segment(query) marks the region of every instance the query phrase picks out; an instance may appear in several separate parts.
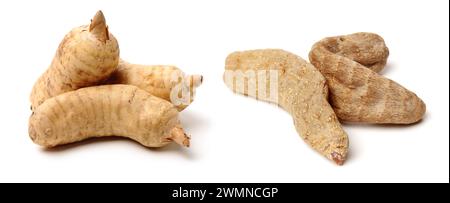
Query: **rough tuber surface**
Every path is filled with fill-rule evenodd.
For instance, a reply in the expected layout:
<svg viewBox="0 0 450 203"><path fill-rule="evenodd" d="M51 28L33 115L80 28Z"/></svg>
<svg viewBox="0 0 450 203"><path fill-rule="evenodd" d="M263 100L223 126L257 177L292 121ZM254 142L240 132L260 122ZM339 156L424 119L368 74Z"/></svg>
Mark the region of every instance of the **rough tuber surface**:
<svg viewBox="0 0 450 203"><path fill-rule="evenodd" d="M329 159L340 165L343 164L347 156L349 142L347 135L342 128L333 110L327 100L327 87L325 79L316 68L298 56L282 50L272 49L256 50L231 53L226 60L226 71L276 71L278 78L277 80L278 104L280 106L292 115L295 127L302 138L313 148ZM240 83L235 80L224 81L228 87L236 92L254 97L256 97L248 92L249 88L248 83ZM265 84L260 84L259 80L256 86L256 91L261 91L261 85L270 86L271 81L267 75ZM249 81L255 79L246 77L244 81ZM243 89L243 93L238 91Z"/></svg>
<svg viewBox="0 0 450 203"><path fill-rule="evenodd" d="M331 37L322 40L322 44L326 46L329 50L336 54L347 58L354 61L375 72L379 72L385 68L389 54L389 50L385 43L384 39L380 36L373 33L360 32L354 34Z"/></svg>
<svg viewBox="0 0 450 203"><path fill-rule="evenodd" d="M326 38L316 43L310 52L309 57L311 63L326 77L330 93L330 102L340 120L344 121L355 122L397 124L408 124L417 122L421 120L426 111L426 107L424 103L417 95L395 82L382 76L375 72L381 70L381 65L384 65L388 52L382 40L378 35L367 33L359 33L351 35ZM366 65L371 63L375 63L372 67Z"/></svg>

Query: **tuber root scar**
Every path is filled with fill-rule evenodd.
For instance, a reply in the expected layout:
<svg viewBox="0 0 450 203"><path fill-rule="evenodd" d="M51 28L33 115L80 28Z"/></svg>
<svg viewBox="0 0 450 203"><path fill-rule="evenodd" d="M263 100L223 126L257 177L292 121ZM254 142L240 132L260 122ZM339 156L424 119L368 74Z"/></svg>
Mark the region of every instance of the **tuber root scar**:
<svg viewBox="0 0 450 203"><path fill-rule="evenodd" d="M184 131L181 127L176 127L171 130L169 135L167 138L167 139L172 141L180 145L185 147L189 147L190 145L190 138Z"/></svg>

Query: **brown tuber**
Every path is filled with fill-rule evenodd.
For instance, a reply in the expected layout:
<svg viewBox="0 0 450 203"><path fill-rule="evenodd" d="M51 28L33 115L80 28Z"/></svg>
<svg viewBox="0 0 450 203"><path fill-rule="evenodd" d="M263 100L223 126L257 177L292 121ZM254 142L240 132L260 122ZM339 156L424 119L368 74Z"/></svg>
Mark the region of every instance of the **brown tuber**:
<svg viewBox="0 0 450 203"><path fill-rule="evenodd" d="M344 121L355 122L392 124L408 124L417 122L422 119L426 110L425 104L417 95L395 82L382 76L375 72L381 70L385 63L388 53L383 41L378 35L367 33L357 33L350 35L325 38L314 45L309 55L310 61L326 78L330 92L330 102L340 120Z"/></svg>

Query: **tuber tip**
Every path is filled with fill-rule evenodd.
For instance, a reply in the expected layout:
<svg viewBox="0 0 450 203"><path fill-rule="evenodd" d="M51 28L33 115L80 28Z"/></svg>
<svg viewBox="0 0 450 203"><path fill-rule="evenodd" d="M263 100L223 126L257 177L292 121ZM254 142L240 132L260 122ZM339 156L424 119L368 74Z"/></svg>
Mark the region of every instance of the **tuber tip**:
<svg viewBox="0 0 450 203"><path fill-rule="evenodd" d="M189 147L190 145L190 137L184 132L182 128L178 127L176 127L172 129L168 138L169 140L173 141L178 144L185 147Z"/></svg>
<svg viewBox="0 0 450 203"><path fill-rule="evenodd" d="M91 23L89 27L89 31L98 39L103 42L107 42L105 41L110 39L109 38L108 27L107 27L105 18L101 10L99 10L95 15L91 21Z"/></svg>
<svg viewBox="0 0 450 203"><path fill-rule="evenodd" d="M192 75L191 78L192 79L193 87L197 87L201 85L203 82L203 76L201 75Z"/></svg>
<svg viewBox="0 0 450 203"><path fill-rule="evenodd" d="M344 164L345 160L345 158L339 153L335 152L334 151L331 155L332 158L335 163L341 166Z"/></svg>

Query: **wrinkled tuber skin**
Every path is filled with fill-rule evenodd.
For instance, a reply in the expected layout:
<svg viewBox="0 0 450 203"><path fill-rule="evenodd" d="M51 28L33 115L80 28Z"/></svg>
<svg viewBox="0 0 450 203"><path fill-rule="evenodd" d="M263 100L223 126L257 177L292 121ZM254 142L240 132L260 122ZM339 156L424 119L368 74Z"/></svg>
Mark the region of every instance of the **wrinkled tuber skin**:
<svg viewBox="0 0 450 203"><path fill-rule="evenodd" d="M282 50L272 49L265 50L256 50L231 53L226 60L226 71L245 71L252 70L256 71L267 70L265 71L274 70L278 73L278 105L287 111L292 115L296 129L302 138L313 148L329 159L334 161L340 165L345 161L348 150L348 139L347 135L342 128L333 110L327 100L327 88L325 79L316 68L298 56ZM240 84L233 80L231 81L225 81L228 87L236 92L243 85L244 92L237 92L248 96L248 84ZM270 84L269 76L266 76L266 86ZM258 87L265 84L256 84L258 92ZM252 78L244 78L248 80Z"/></svg>
<svg viewBox="0 0 450 203"><path fill-rule="evenodd" d="M108 28L106 24L105 18L100 10L94 17L90 25L82 26L72 29L64 38L61 42L50 66L43 75L42 74L33 87L30 98L32 111L35 109L47 99L57 95L84 87L95 85L104 80L116 69L119 62L119 48L118 43L112 34L108 32Z"/></svg>
<svg viewBox="0 0 450 203"><path fill-rule="evenodd" d="M363 42L367 37L357 37L355 41L354 36L368 36L368 34L359 34L336 37L326 38L316 43L310 52L309 57L312 64L324 75L327 80L330 96L329 100L335 111L339 119L343 121L354 122L389 124L408 124L417 122L421 120L426 111L426 107L423 101L415 94L393 81L382 76L375 72L381 68L369 68L363 64L379 61L380 66L386 62L382 59L387 57L387 49L380 40L375 40L377 43L370 45L371 41ZM347 51L354 48L352 44L359 44L354 46L364 48L359 48L361 54L354 54L356 51ZM343 44L341 38L345 39ZM360 44L367 44L361 47ZM349 41L353 43L346 43Z"/></svg>
<svg viewBox="0 0 450 203"><path fill-rule="evenodd" d="M127 84L136 86L158 97L170 102L175 105L178 110L181 111L185 109L189 104L193 102L196 88L201 85L203 78L201 75L191 75L187 76L178 68L174 66L160 65L144 65L132 64L122 60L121 59L118 68L111 76L106 83L109 84Z"/></svg>
<svg viewBox="0 0 450 203"><path fill-rule="evenodd" d="M147 147L160 147L168 144L173 141L184 146L189 146L189 139L180 126L178 118L178 112L171 103L157 97L153 96L147 92L131 85L105 85L84 88L61 94L52 98L47 100L34 111L29 120L29 133L30 137L35 143L45 147L53 147L59 145L71 143L87 139L93 137L116 136L126 137L134 140Z"/></svg>
<svg viewBox="0 0 450 203"><path fill-rule="evenodd" d="M385 68L389 54L389 50L385 43L383 38L377 34L371 33L360 32L353 34L326 38L321 41L323 45L327 47L327 49L336 54L357 62L366 67L376 72L379 72Z"/></svg>

